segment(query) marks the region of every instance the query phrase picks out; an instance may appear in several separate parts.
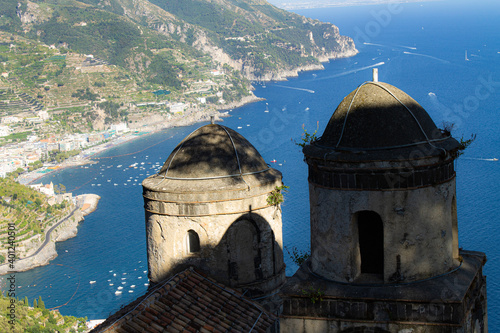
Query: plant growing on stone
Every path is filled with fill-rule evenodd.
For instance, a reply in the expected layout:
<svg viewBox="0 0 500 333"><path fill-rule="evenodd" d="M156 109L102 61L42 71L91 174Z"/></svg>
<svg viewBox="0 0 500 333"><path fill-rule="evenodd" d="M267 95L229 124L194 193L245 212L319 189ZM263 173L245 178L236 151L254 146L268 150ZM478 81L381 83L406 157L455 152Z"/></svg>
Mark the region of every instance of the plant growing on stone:
<svg viewBox="0 0 500 333"><path fill-rule="evenodd" d="M321 289L321 288L316 289L311 286L306 290L302 289L302 294L308 297L313 304L317 302L319 302L323 301L323 297L324 293Z"/></svg>
<svg viewBox="0 0 500 333"><path fill-rule="evenodd" d="M469 147L475 140L476 138L476 134L471 134L471 138L469 139L464 139L464 137L462 136L459 141L459 147L457 153L457 157L463 154L465 149Z"/></svg>
<svg viewBox="0 0 500 333"><path fill-rule="evenodd" d="M301 266L310 256L310 251L311 250L307 251L298 250L296 246L293 246L290 253L289 249L285 246L285 250L286 250L289 256L296 265Z"/></svg>
<svg viewBox="0 0 500 333"><path fill-rule="evenodd" d="M301 125L304 132L298 142L294 140L293 141L297 146L304 147L308 144L310 144L318 140L319 139L316 134L317 134L319 127L319 122L318 120L316 129L313 133L309 133L305 127L305 124Z"/></svg>
<svg viewBox="0 0 500 333"><path fill-rule="evenodd" d="M471 135L470 139L464 139L463 135L459 140L459 146L457 151L456 154L457 157L461 156L464 152L464 150L470 146L475 140L476 138L476 134L471 134ZM455 125L454 123L444 122L443 121L441 132L447 136L451 136L451 133Z"/></svg>
<svg viewBox="0 0 500 333"><path fill-rule="evenodd" d="M267 198L267 203L272 206L279 208L279 205L284 202L284 198L283 193L287 192L288 187L290 186L282 185L280 186L276 186L274 190L272 191L271 192Z"/></svg>

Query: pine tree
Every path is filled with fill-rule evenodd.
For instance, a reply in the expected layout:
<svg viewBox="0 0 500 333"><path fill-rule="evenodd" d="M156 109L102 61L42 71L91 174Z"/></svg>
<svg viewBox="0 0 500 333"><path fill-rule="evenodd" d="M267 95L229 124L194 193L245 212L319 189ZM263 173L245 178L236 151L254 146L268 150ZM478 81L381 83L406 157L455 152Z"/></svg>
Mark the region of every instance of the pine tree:
<svg viewBox="0 0 500 333"><path fill-rule="evenodd" d="M43 301L41 297L42 296L39 296L38 303L38 308L43 309L41 310L45 310L45 306Z"/></svg>
<svg viewBox="0 0 500 333"><path fill-rule="evenodd" d="M33 306L34 308L38 308L37 302L36 299L36 297L33 302Z"/></svg>
<svg viewBox="0 0 500 333"><path fill-rule="evenodd" d="M29 301L26 295L24 299L24 304L27 306L29 306Z"/></svg>

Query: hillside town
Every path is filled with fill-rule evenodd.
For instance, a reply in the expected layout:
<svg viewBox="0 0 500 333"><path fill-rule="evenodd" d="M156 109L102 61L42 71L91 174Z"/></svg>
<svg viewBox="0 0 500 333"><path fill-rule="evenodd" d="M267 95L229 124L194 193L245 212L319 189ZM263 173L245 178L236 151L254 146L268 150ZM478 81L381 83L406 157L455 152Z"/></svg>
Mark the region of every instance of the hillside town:
<svg viewBox="0 0 500 333"><path fill-rule="evenodd" d="M45 139L40 139L36 134L27 135L26 141L16 142L12 142L0 147L0 177L5 177L10 173L17 171L22 172L29 170L31 166L36 166L36 161L45 162L38 165L40 174L46 173L57 168L58 162L62 162L62 157L75 155L70 162L77 163L87 157L96 153L96 149L88 149L104 142L113 141L121 137L130 132L126 123L114 124L108 130L91 133L77 133L58 135L53 135ZM0 137L5 137L9 135L9 127L4 125L0 129ZM59 159L50 160L51 152L64 153ZM14 116L2 118L2 124L8 124L4 119L11 122ZM19 181L26 184L26 181ZM82 150L82 154L77 154Z"/></svg>

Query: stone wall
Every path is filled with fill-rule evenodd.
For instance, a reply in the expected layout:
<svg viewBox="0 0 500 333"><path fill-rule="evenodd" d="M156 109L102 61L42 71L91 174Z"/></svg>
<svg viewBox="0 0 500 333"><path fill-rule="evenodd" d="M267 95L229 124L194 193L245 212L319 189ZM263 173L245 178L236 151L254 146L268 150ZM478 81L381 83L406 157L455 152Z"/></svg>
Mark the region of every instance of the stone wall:
<svg viewBox="0 0 500 333"><path fill-rule="evenodd" d="M361 261L359 249L357 225L354 214L363 211L372 211L379 215L383 223L384 263L384 281L412 281L426 278L443 273L459 264L453 257L453 227L455 188L455 179L450 181L442 184L406 191L348 191L323 188L310 183L312 269L319 274L333 280L352 283L361 273Z"/></svg>
<svg viewBox="0 0 500 333"><path fill-rule="evenodd" d="M486 280L482 273L485 257L482 253L462 251L464 262L461 268L441 277L417 283L402 285L373 286L348 284L342 285L332 282L323 281L307 274L291 279L283 289L283 312L280 320L281 332L336 332L372 332L433 333L452 332L457 333L474 332L483 333L487 332ZM310 296L300 290L321 290L323 294L322 299L313 303Z"/></svg>

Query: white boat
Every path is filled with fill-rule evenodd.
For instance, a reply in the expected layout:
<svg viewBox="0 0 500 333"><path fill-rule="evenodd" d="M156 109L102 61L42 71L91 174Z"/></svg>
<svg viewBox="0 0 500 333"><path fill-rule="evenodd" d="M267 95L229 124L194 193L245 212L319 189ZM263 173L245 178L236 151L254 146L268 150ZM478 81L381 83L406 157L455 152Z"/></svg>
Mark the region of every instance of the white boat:
<svg viewBox="0 0 500 333"><path fill-rule="evenodd" d="M109 286L114 286L114 284L112 283L110 283Z"/></svg>
<svg viewBox="0 0 500 333"><path fill-rule="evenodd" d="M129 290L129 293L133 293L134 291L133 290Z"/></svg>
<svg viewBox="0 0 500 333"><path fill-rule="evenodd" d="M118 295L122 293L122 291L115 291L115 294Z"/></svg>
<svg viewBox="0 0 500 333"><path fill-rule="evenodd" d="M131 285L130 288L135 288L135 285Z"/></svg>
<svg viewBox="0 0 500 333"><path fill-rule="evenodd" d="M124 288L121 286L120 286L116 289L121 290Z"/></svg>
<svg viewBox="0 0 500 333"><path fill-rule="evenodd" d="M96 283L96 281L91 281L88 283L92 284Z"/></svg>

